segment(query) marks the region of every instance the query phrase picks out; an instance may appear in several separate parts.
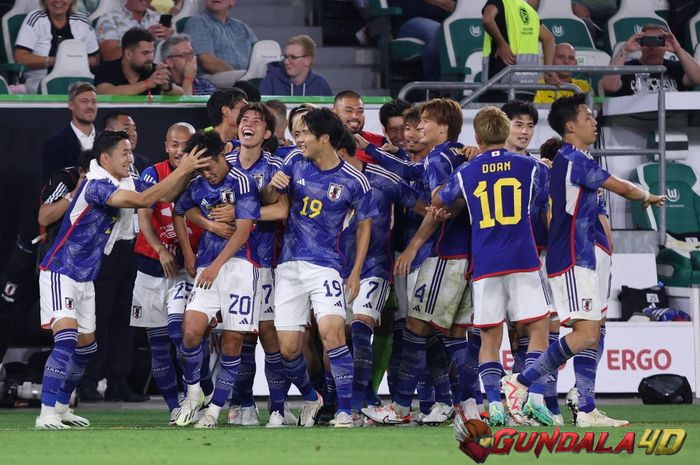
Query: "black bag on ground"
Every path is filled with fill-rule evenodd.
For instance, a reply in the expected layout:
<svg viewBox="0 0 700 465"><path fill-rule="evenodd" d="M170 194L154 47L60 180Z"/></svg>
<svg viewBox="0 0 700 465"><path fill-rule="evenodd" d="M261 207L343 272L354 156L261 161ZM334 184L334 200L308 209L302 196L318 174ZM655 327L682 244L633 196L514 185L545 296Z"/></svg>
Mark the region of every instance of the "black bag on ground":
<svg viewBox="0 0 700 465"><path fill-rule="evenodd" d="M637 289L623 285L618 297L621 304L621 320L626 321L635 313L641 313L643 309L653 305L660 308L665 308L669 307L669 299L664 287L658 286L642 289Z"/></svg>
<svg viewBox="0 0 700 465"><path fill-rule="evenodd" d="M692 391L688 379L684 376L672 374L657 374L642 379L638 387L638 391L644 404L691 404L693 399Z"/></svg>

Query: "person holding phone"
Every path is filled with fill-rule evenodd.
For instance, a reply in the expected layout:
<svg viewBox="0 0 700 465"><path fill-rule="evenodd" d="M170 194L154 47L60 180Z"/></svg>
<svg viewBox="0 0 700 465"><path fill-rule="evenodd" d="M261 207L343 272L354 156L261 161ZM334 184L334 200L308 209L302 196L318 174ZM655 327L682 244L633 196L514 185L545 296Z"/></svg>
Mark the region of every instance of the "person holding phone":
<svg viewBox="0 0 700 465"><path fill-rule="evenodd" d="M151 9L152 0L127 0L122 7L106 13L100 17L95 28L102 58L106 61L119 59L122 54L121 38L129 29L136 28L144 29L153 34L157 41L167 40L174 32L172 25L172 15L161 14Z"/></svg>
<svg viewBox="0 0 700 465"><path fill-rule="evenodd" d="M688 52L684 50L674 35L664 25L656 24L648 24L639 32L630 37L617 51L610 62L610 66L661 65L666 67L667 71L661 75L657 74L645 75L606 75L601 80L601 85L607 96L621 96L653 92L663 87L666 91L679 91L692 90L694 86L700 85L700 66ZM671 52L677 56L679 60L670 60L664 57L666 52ZM628 55L641 50L641 57L629 60Z"/></svg>

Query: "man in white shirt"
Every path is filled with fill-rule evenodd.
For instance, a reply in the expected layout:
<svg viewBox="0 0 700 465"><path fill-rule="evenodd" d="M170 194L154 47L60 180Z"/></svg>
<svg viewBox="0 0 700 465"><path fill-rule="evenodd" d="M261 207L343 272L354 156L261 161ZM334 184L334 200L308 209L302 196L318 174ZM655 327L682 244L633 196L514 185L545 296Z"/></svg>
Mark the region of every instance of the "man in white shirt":
<svg viewBox="0 0 700 465"><path fill-rule="evenodd" d="M53 134L46 140L42 154L42 181L46 183L52 173L62 168L75 165L81 151L91 149L95 138L95 131L94 122L97 115L97 96L95 87L91 84L86 82L78 82L72 86L69 92L68 108L72 114L72 119L68 126Z"/></svg>

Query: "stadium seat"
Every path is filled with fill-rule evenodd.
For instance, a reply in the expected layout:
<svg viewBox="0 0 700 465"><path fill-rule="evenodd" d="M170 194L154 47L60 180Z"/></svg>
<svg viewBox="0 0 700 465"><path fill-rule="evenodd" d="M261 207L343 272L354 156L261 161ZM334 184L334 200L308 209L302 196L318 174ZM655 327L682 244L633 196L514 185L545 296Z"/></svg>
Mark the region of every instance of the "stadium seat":
<svg viewBox="0 0 700 465"><path fill-rule="evenodd" d="M673 131L666 134L667 152L667 160L672 160L666 164L666 193L667 197L666 218L667 233L676 238L700 236L700 177L692 166L681 161L688 157L687 134ZM700 283L700 250L694 250L694 246L671 240L657 256L657 266L660 278L666 285L687 286ZM630 180L640 183L651 192L659 192L659 165L656 161L640 165L632 173ZM657 230L659 210L655 208L643 209L640 202L633 202L632 207L633 222L636 228ZM658 148L658 136L652 135L647 145L651 148Z"/></svg>
<svg viewBox="0 0 700 465"><path fill-rule="evenodd" d="M654 8L656 4L656 0L621 0L620 7L617 13L610 18L605 28L604 35L606 51L611 54L617 44L628 40L631 36L640 31L644 25L651 24L661 24L668 27L666 21L655 13Z"/></svg>
<svg viewBox="0 0 700 465"><path fill-rule="evenodd" d="M267 72L267 65L272 62L278 61L283 53L280 46L275 40L260 40L255 43L251 52L250 63L248 68L243 76L239 80L249 81L257 87L260 82L265 76Z"/></svg>
<svg viewBox="0 0 700 465"><path fill-rule="evenodd" d="M686 36L687 40L686 47L687 50L692 51L696 49L699 41L700 33L700 9L688 22L686 28Z"/></svg>
<svg viewBox="0 0 700 465"><path fill-rule="evenodd" d="M200 0L183 0L183 4L181 10L173 18L172 23L177 33L183 33L186 24L190 17L197 15L202 11L204 2Z"/></svg>
<svg viewBox="0 0 700 465"><path fill-rule="evenodd" d="M582 20L573 14L571 0L540 0L538 12L541 21L553 34L557 43L568 42L578 49L595 49L594 43L587 26Z"/></svg>
<svg viewBox="0 0 700 465"><path fill-rule="evenodd" d="M605 52L597 49L589 49L584 48L576 50L577 64L583 67L588 66L608 66L612 57ZM598 75L594 75L592 76L584 74L574 75L574 77L581 79L587 79L590 83L592 88L597 95L603 95L602 89L598 89L598 85L602 76Z"/></svg>
<svg viewBox="0 0 700 465"><path fill-rule="evenodd" d="M461 79L470 72L464 67L468 57L474 52L483 50L484 31L482 23L482 11L485 1L473 1L458 1L453 13L441 24L440 35L440 56L441 72L442 76L455 75Z"/></svg>
<svg viewBox="0 0 700 465"><path fill-rule="evenodd" d="M98 6L93 13L89 15L89 20L93 27L96 25L99 18L106 13L111 11L120 9L124 4L124 0L100 0Z"/></svg>
<svg viewBox="0 0 700 465"><path fill-rule="evenodd" d="M70 87L74 82L83 81L93 83L94 75L90 72L87 51L84 43L79 40L71 39L62 41L59 46L57 52L55 65L52 70L47 76L43 78L39 86L41 94L67 94Z"/></svg>
<svg viewBox="0 0 700 465"><path fill-rule="evenodd" d="M0 94L8 94L10 93L8 85L4 78L1 75L0 78Z"/></svg>
<svg viewBox="0 0 700 465"><path fill-rule="evenodd" d="M481 74L483 65L483 54L481 51L477 51L470 54L465 63L465 71L464 82L467 83L480 82L481 78ZM463 95L466 96L470 95L474 90L468 89L464 91Z"/></svg>
<svg viewBox="0 0 700 465"><path fill-rule="evenodd" d="M2 31L3 48L2 52L5 56L0 56L0 62L5 63L15 63L14 56L14 44L23 21L27 14L32 11L39 8L39 0L17 0L12 8L1 19Z"/></svg>

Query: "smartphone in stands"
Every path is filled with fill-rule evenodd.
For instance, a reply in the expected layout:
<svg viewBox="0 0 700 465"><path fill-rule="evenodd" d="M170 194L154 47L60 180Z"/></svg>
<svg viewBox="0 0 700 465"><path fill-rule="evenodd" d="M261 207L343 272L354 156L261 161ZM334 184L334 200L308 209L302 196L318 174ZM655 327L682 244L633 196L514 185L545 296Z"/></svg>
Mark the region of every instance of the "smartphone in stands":
<svg viewBox="0 0 700 465"><path fill-rule="evenodd" d="M162 14L160 17L159 23L165 27L169 29L172 25L172 15L168 14Z"/></svg>

